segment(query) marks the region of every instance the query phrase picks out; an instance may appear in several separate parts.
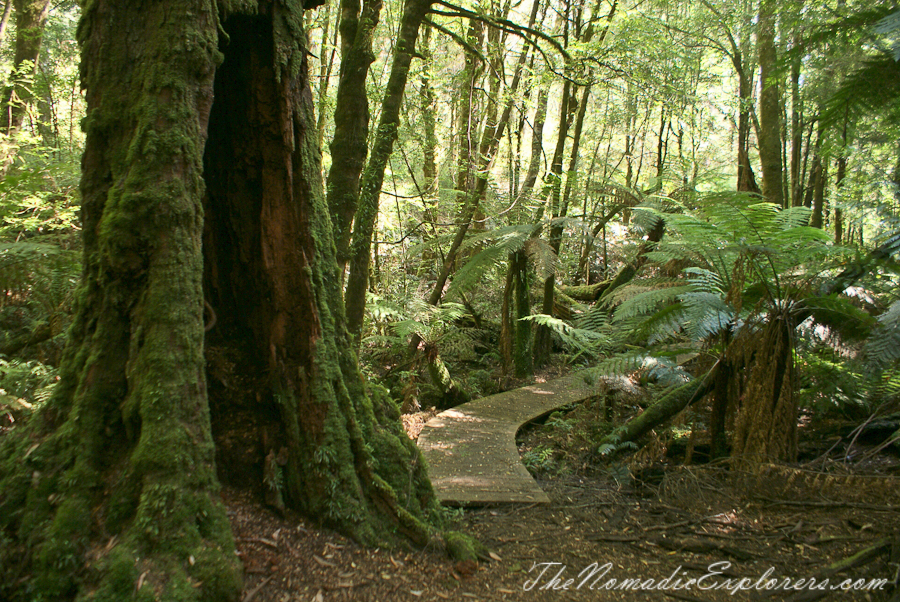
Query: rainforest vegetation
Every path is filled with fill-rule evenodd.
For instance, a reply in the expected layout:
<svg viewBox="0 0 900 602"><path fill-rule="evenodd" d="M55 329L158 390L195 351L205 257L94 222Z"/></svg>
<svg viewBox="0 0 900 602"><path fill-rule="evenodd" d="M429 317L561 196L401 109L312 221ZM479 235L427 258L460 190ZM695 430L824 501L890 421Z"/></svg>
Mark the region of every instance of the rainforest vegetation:
<svg viewBox="0 0 900 602"><path fill-rule="evenodd" d="M220 486L250 490L278 513L295 512L366 545L436 547L460 559L485 558L476 541L457 533L436 499L414 442L404 433L401 416L443 409L575 369L641 389L640 402L554 415L550 422L578 432L579 449L548 443L525 459L532 469L558 474L617 463L649 442L681 451L678 461L726 466L736 487L750 487L776 466L803 460L800 430L810 426L844 434L826 453L850 462L857 439L877 425L881 437L862 457L897 457L900 437L900 10L893 2L732 0L160 0L147 7L120 0L4 0L0 35L0 600L237 600L241 575Z"/></svg>

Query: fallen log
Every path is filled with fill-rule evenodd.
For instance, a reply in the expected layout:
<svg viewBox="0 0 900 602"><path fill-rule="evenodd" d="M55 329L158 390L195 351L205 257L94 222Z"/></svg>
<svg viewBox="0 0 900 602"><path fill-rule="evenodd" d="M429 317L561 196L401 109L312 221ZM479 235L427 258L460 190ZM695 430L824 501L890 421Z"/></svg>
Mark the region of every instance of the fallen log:
<svg viewBox="0 0 900 602"><path fill-rule="evenodd" d="M600 448L607 446L614 446L627 442L634 441L651 430L672 418L693 402L700 400L714 389L716 366L701 378L694 379L682 385L671 389L658 400L652 404L644 411L616 429L600 441Z"/></svg>

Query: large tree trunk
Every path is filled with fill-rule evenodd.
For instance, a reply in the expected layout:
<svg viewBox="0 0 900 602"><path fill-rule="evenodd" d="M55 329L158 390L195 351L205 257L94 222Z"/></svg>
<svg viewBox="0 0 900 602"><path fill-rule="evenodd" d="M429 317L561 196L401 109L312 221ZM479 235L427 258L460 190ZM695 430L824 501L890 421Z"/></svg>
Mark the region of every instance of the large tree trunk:
<svg viewBox="0 0 900 602"><path fill-rule="evenodd" d="M99 600L133 600L139 575L166 600L218 600L237 600L242 579L224 509L218 498L204 371L202 310L202 160L217 60L217 16L207 1L184 1L147 4L95 1L86 9L79 31L83 57L82 76L87 92L86 143L81 187L85 257L84 278L57 391L30 426L36 446L26 460L15 441L3 442L0 519L25 559L21 572L30 582L19 590L22 599L68 600L77 595Z"/></svg>
<svg viewBox="0 0 900 602"><path fill-rule="evenodd" d="M403 435L395 408L380 394L366 396L343 321L331 227L321 181L299 6L266 1L245 9L251 14L218 14L207 0L176 0L147 4L97 0L88 6L79 29L88 109L82 183L85 275L56 394L29 425L4 439L0 453L0 526L4 531L3 575L22 574L28 584L15 583L21 599L121 601L148 597L136 587L153 588L158 600L236 601L242 581L224 508L217 497L214 438L224 466L244 466L260 488L273 487L285 503L366 543L390 542L397 534L422 544L434 533L427 523L438 509L415 446ZM217 317L204 358L203 282ZM207 358L215 404L207 405Z"/></svg>

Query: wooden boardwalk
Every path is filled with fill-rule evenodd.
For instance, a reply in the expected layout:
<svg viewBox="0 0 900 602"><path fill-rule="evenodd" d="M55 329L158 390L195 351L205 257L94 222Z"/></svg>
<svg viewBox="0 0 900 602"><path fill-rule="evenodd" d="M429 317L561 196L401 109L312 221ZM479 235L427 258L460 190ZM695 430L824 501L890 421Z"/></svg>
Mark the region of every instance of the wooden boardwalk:
<svg viewBox="0 0 900 602"><path fill-rule="evenodd" d="M429 467L429 472L437 497L442 503L457 504L508 503L549 503L549 498L540 488L521 462L515 442L516 431L525 423L550 412L559 407L600 394L605 388L601 379L580 372L565 377L486 397L440 413L428 422L419 435L418 444Z"/></svg>

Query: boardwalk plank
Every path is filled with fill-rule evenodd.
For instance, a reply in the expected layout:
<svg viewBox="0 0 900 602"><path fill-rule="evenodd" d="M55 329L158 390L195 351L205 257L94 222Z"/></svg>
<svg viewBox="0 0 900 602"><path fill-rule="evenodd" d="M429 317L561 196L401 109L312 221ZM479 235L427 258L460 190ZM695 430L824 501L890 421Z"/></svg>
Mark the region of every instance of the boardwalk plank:
<svg viewBox="0 0 900 602"><path fill-rule="evenodd" d="M440 413L426 424L419 436L418 444L429 467L429 472L437 497L442 503L455 504L512 503L549 503L549 499L522 464L515 442L515 434L522 425L565 405L587 399L603 392L605 386L586 372L579 372L565 377L486 397Z"/></svg>

